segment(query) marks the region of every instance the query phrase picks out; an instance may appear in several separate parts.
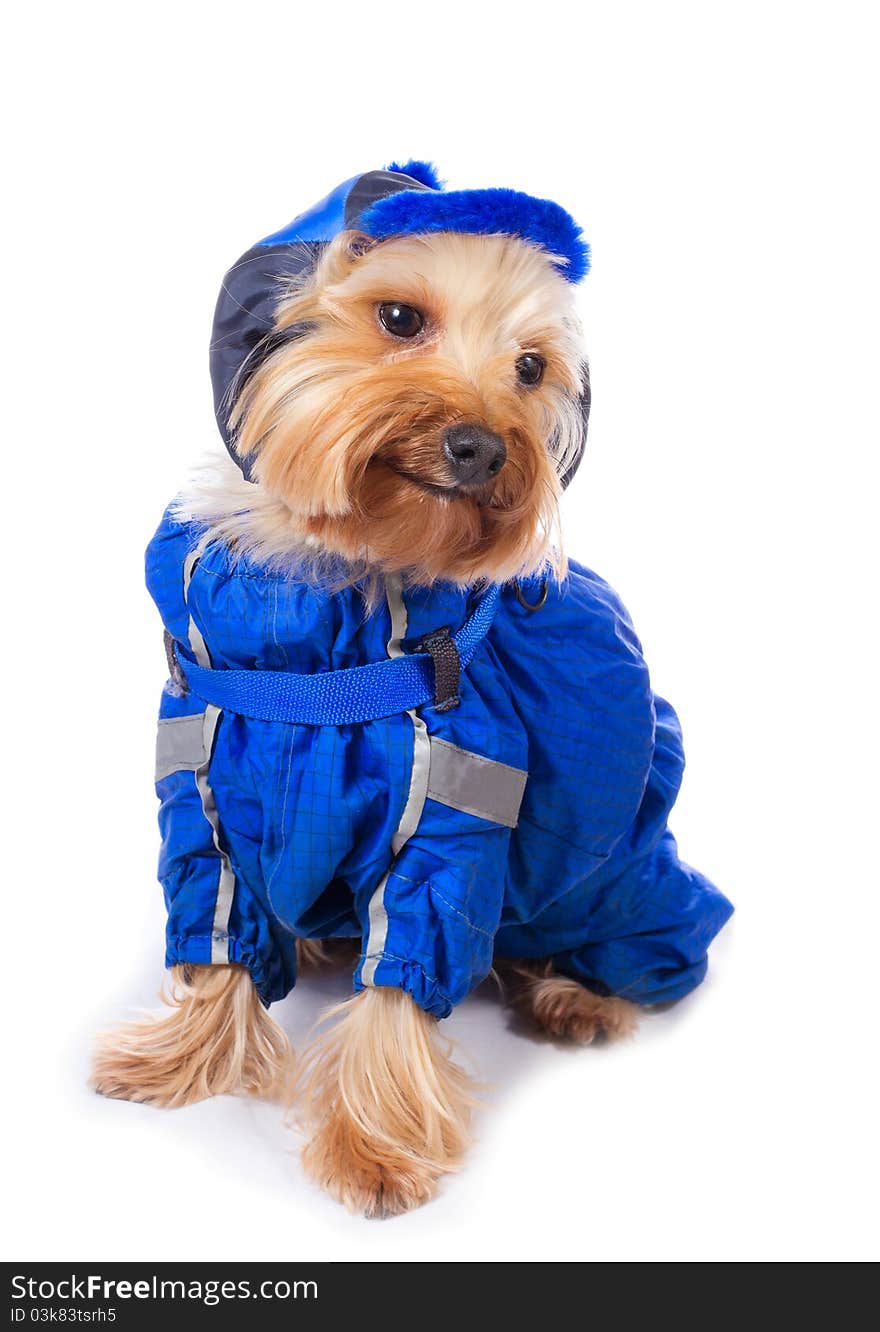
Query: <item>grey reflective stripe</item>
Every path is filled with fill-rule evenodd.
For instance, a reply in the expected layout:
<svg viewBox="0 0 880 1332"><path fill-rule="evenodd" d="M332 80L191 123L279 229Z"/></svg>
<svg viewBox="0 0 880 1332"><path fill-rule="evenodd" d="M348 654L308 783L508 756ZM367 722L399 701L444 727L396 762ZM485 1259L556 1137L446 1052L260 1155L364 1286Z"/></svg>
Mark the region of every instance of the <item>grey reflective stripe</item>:
<svg viewBox="0 0 880 1332"><path fill-rule="evenodd" d="M177 771L195 771L205 762L206 756L204 745L204 712L193 715L159 720L157 734L155 778L157 782Z"/></svg>
<svg viewBox="0 0 880 1332"><path fill-rule="evenodd" d="M395 857L418 826L427 795L430 764L430 739L424 722L415 710L408 710L413 727L413 754L410 784L405 805L391 845L392 852ZM365 960L362 967L361 980L365 986L373 986L376 969L386 944L388 921L384 898L386 886L391 870L389 869L378 885L370 901L368 913L368 934L365 944ZM402 641L407 631L407 614L401 577L390 574L386 579L385 589L391 620L391 635L386 648L389 658L403 655Z"/></svg>
<svg viewBox="0 0 880 1332"><path fill-rule="evenodd" d="M407 800L401 819L392 842L392 851L396 855L417 829L427 795L430 766L430 740L425 723L417 713L411 711L407 714L411 717L414 729L412 766L410 784Z"/></svg>
<svg viewBox="0 0 880 1332"><path fill-rule="evenodd" d="M368 912L368 934L365 946L365 958L361 972L362 983L366 986L373 986L377 966L385 947L387 936L388 920L384 902L384 894L390 871L384 875L370 900Z"/></svg>
<svg viewBox="0 0 880 1332"><path fill-rule="evenodd" d="M228 928L235 886L235 876L228 856L221 844L219 819L213 790L209 778L209 770L218 721L222 710L209 703L202 717L204 760L195 773L195 779L205 816L211 826L213 842L220 861L220 871L212 925L211 944L211 964L225 963L229 961L229 949Z"/></svg>
<svg viewBox="0 0 880 1332"><path fill-rule="evenodd" d="M525 771L471 752L442 739L430 738L430 773L427 793L429 798L466 813L512 828L516 826L520 807L528 775Z"/></svg>
<svg viewBox="0 0 880 1332"><path fill-rule="evenodd" d="M189 644L198 665L209 668L213 665L204 639L191 614L189 618L188 631ZM200 553L197 547L188 553L183 566L183 588L184 602L188 601L189 586L196 566L200 558Z"/></svg>
<svg viewBox="0 0 880 1332"><path fill-rule="evenodd" d="M396 855L418 826L426 796L430 761L430 740L425 723L414 709L408 712L413 724L413 755L411 777L407 800L397 829L392 842L392 851ZM402 641L407 631L407 614L400 577L396 575L386 579L386 593L392 620L392 636L387 645L388 656L393 658L403 656Z"/></svg>
<svg viewBox="0 0 880 1332"><path fill-rule="evenodd" d="M203 759L195 771L195 779L205 816L212 829L212 839L219 858L220 866L211 935L211 964L221 964L229 961L229 922L235 887L235 876L228 856L221 844L220 824L213 790L209 778L210 763L221 710L210 703L201 717ZM189 644L198 665L210 668L213 662L201 632L190 613L188 629ZM201 556L197 547L186 556L183 569L183 595L186 602L194 570Z"/></svg>

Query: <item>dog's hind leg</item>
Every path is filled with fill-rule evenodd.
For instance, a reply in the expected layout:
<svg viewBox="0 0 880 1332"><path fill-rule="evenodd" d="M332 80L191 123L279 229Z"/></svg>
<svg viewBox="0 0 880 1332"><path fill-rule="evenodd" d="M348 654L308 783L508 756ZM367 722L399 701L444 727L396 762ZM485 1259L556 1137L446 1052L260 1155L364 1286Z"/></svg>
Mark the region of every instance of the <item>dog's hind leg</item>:
<svg viewBox="0 0 880 1332"><path fill-rule="evenodd" d="M296 943L297 963L297 974L336 969L346 966L353 966L360 952L361 942L357 937L339 937L323 939L299 938Z"/></svg>
<svg viewBox="0 0 880 1332"><path fill-rule="evenodd" d="M269 1097L279 1094L290 1077L292 1054L286 1035L262 1005L246 968L239 965L175 965L169 990L162 997L170 1010L113 1028L98 1038L91 1081L92 1088L106 1096L170 1107L183 1106L223 1092Z"/></svg>
<svg viewBox="0 0 880 1332"><path fill-rule="evenodd" d="M303 1058L303 1076L298 1088L302 1121L311 1136L303 1151L303 1164L316 1181L352 1210L374 1217L401 1213L429 1200L443 1174L457 1169L469 1140L469 1116L475 1099L468 1076L454 1064L438 1032L436 1019L423 1012L403 991L390 988L370 988L337 1007L326 1016L335 1020Z"/></svg>
<svg viewBox="0 0 880 1332"><path fill-rule="evenodd" d="M577 981L556 972L551 961L496 961L495 968L501 979L506 1001L512 1009L528 1023L552 1038L588 1045L598 1036L610 1040L623 1038L634 1034L638 1024L639 1006L617 996L602 996L588 989Z"/></svg>

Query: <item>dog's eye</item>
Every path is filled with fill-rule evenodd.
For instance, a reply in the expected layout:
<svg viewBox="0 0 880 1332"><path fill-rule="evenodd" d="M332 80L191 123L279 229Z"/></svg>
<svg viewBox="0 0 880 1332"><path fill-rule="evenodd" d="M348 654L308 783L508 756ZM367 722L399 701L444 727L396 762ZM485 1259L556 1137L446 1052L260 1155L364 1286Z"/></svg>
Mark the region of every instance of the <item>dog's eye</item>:
<svg viewBox="0 0 880 1332"><path fill-rule="evenodd" d="M389 333L398 338L409 339L418 335L424 327L424 317L418 310L411 306L398 302L385 302L379 305L378 313L381 324Z"/></svg>
<svg viewBox="0 0 880 1332"><path fill-rule="evenodd" d="M517 374L521 383L528 386L535 386L541 381L545 368L545 361L538 355L528 353L520 356L516 363Z"/></svg>

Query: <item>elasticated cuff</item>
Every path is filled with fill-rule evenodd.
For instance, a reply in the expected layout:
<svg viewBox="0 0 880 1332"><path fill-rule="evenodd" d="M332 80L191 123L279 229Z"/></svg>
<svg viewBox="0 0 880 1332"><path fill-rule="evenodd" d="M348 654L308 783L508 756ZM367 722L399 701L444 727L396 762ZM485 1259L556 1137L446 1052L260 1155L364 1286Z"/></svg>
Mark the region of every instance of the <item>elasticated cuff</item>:
<svg viewBox="0 0 880 1332"><path fill-rule="evenodd" d="M401 989L411 997L417 1005L426 1012L439 1019L445 1018L452 1011L453 1003L443 991L436 979L428 975L418 963L383 952L378 959L370 986ZM354 976L354 988L357 993L366 988L362 978L365 960L362 956Z"/></svg>

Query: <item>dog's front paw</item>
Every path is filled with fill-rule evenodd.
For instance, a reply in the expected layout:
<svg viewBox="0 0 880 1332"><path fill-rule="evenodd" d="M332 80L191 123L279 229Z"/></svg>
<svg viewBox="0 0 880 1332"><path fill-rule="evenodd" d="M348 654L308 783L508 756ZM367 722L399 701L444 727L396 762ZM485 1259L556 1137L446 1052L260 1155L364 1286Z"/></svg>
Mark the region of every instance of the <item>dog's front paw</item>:
<svg viewBox="0 0 880 1332"><path fill-rule="evenodd" d="M321 1126L303 1149L302 1160L305 1169L319 1185L350 1210L371 1218L391 1217L416 1208L432 1198L443 1171L434 1163L398 1150L390 1143L371 1139L358 1133L348 1121L334 1119Z"/></svg>
<svg viewBox="0 0 880 1332"><path fill-rule="evenodd" d="M124 1024L102 1035L97 1043L90 1086L104 1096L166 1107L180 1107L223 1093L272 1097L289 1081L292 1056L286 1035L263 1008L245 968L237 965L175 967L174 984L165 997L171 1011Z"/></svg>
<svg viewBox="0 0 880 1332"><path fill-rule="evenodd" d="M170 1021L157 1016L124 1025L101 1036L98 1041L93 1061L90 1085L97 1093L106 1097L167 1107L180 1106L200 1099L209 1094L205 1089L196 1089L187 1060L175 1050L177 1032L170 1030Z"/></svg>
<svg viewBox="0 0 880 1332"><path fill-rule="evenodd" d="M455 1064L437 1032L437 1021L420 1010L404 992L389 988L369 988L333 1011L338 1019L305 1055L299 1087L299 1117L309 1137L301 1158L308 1173L339 1202L370 1217L392 1216L422 1205L433 1196L442 1177L458 1168L469 1140L468 1123L475 1100L468 1075Z"/></svg>

